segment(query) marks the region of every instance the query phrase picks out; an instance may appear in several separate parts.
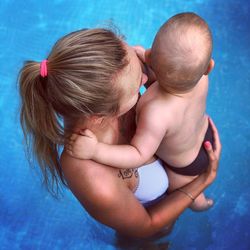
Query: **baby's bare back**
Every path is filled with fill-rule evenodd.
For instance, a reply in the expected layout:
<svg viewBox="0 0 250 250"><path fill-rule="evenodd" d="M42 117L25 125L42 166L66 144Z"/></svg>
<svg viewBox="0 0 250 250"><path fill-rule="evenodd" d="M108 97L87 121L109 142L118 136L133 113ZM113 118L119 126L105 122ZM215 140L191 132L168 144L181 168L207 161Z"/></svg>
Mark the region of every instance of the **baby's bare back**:
<svg viewBox="0 0 250 250"><path fill-rule="evenodd" d="M202 78L196 86L192 91L180 97L171 98L171 104L169 104L173 115L169 117L173 118L169 122L169 128L157 151L157 155L163 160L170 165L176 167L184 167L192 163L198 154L208 126L208 122L207 117L205 113L206 107L206 100L208 88L208 80L207 76L203 76Z"/></svg>
<svg viewBox="0 0 250 250"><path fill-rule="evenodd" d="M198 154L208 126L208 121L206 113L205 115L206 105L206 100L208 88L208 77L204 75L192 91L180 96L172 96L169 98L164 98L165 100L162 104L162 117L160 122L164 122L167 123L167 131L156 153L158 157L170 165L176 167L184 167L192 163Z"/></svg>

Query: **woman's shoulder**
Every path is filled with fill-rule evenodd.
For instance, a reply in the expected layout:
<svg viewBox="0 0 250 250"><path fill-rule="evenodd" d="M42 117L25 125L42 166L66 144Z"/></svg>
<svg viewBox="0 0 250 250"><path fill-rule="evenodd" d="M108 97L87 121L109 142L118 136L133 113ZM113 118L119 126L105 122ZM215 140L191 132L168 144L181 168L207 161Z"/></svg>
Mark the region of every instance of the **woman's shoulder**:
<svg viewBox="0 0 250 250"><path fill-rule="evenodd" d="M123 189L125 185L117 177L117 170L97 163L93 161L89 160L80 160L72 157L65 152L63 152L60 159L62 169L64 177L70 189L80 202L85 206L91 203L98 205L99 202L101 202L102 206L107 202L108 203L112 202L116 196L119 189Z"/></svg>

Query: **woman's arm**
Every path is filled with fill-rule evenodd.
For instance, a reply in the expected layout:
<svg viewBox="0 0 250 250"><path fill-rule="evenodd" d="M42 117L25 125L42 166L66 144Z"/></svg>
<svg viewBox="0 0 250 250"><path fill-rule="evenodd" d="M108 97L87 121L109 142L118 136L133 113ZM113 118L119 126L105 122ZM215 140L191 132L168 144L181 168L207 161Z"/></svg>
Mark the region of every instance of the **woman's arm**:
<svg viewBox="0 0 250 250"><path fill-rule="evenodd" d="M212 127L214 140L214 149L210 142L205 142L204 145L208 154L209 158L209 166L206 172L202 174L190 183L183 187L182 186L182 190L188 194L186 194L177 190L170 194L166 198L150 208L149 212L154 220L155 218L155 225L159 230L167 224L172 221L172 222L189 206L190 206L194 199L210 185L216 178L219 161L220 156L221 152L221 145L219 137L218 132L212 120L209 117L209 121Z"/></svg>
<svg viewBox="0 0 250 250"><path fill-rule="evenodd" d="M86 161L78 160L64 154L65 159L62 165L65 177L71 190L89 213L100 222L111 227L121 233L133 237L145 238L153 235L177 219L182 212L192 203L192 199L188 196L181 192L175 191L156 204L146 209L138 202L131 191L124 185L119 185L119 179L99 169L105 169L104 165L100 168L98 163L91 161ZM206 147L209 157L210 163L207 171L202 174L189 184L181 189L195 198L214 181L217 171L221 149L221 145L217 131L212 123L215 142L214 150L209 142ZM86 174L86 167L91 170Z"/></svg>

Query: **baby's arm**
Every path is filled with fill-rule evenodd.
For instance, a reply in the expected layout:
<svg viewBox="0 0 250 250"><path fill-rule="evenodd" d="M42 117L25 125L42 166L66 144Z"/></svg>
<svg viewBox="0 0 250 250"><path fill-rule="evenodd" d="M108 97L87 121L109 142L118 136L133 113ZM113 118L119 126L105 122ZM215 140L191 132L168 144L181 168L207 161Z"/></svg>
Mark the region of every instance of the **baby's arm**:
<svg viewBox="0 0 250 250"><path fill-rule="evenodd" d="M84 132L81 144L81 153L79 148L76 153L79 153L77 158L86 159L92 159L100 163L119 168L135 168L140 166L143 164L153 156L157 150L162 140L166 133L167 129L166 125L167 123L162 116L160 109L160 107L150 107L150 104L149 107L145 107L140 113L137 126L136 133L131 141L131 145L111 145L100 142L98 142L95 136L92 132L88 130ZM76 150L72 150L73 156Z"/></svg>
<svg viewBox="0 0 250 250"><path fill-rule="evenodd" d="M151 49L147 49L147 50L141 46L133 46L134 49L139 59L140 59L143 72L147 75L148 79L146 83L143 85L147 88L154 82L156 81L156 77L155 74L151 68L149 64L149 56Z"/></svg>
<svg viewBox="0 0 250 250"><path fill-rule="evenodd" d="M96 149L93 159L94 160L103 164L119 168L135 168L140 166L150 159L154 155L158 148L162 140L166 133L166 123L162 119L160 111L154 108L148 107L150 108L143 108L140 114L138 121L136 132L134 136L131 141L130 145L110 145L102 143L98 143Z"/></svg>

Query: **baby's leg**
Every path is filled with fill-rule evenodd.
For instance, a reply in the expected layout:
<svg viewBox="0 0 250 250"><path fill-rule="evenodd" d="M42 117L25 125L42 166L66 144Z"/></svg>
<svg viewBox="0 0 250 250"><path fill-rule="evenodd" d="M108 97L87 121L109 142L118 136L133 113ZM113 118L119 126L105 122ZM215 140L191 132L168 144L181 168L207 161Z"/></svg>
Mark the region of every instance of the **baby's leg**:
<svg viewBox="0 0 250 250"><path fill-rule="evenodd" d="M169 186L168 191L171 192L179 188L180 188L189 183L197 177L198 176L190 176L180 175L167 168L166 169L169 180Z"/></svg>
<svg viewBox="0 0 250 250"><path fill-rule="evenodd" d="M189 183L194 179L198 177L196 176L186 176L177 174L171 170L167 169L166 169L169 179L169 192L171 192L179 188L180 188ZM205 197L204 193L201 193L190 206L190 208L194 211L203 211L209 209L213 204L213 200Z"/></svg>

